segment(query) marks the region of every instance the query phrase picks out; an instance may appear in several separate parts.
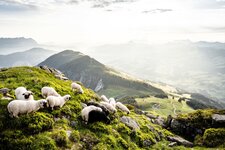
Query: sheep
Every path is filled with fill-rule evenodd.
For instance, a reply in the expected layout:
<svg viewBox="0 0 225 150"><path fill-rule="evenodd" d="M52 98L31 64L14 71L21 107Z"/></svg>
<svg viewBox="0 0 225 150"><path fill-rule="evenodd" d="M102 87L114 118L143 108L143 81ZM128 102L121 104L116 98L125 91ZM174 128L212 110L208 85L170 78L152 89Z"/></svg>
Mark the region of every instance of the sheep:
<svg viewBox="0 0 225 150"><path fill-rule="evenodd" d="M56 92L54 88L45 86L45 87L42 88L41 91L43 98L47 98L49 96L53 96L60 97L61 95Z"/></svg>
<svg viewBox="0 0 225 150"><path fill-rule="evenodd" d="M101 95L102 102L103 101L108 102L109 104L109 100L105 95Z"/></svg>
<svg viewBox="0 0 225 150"><path fill-rule="evenodd" d="M95 102L89 102L88 101L87 106L91 106L92 105L98 107L100 107L105 114L108 115L109 115L109 110L103 105L99 103Z"/></svg>
<svg viewBox="0 0 225 150"><path fill-rule="evenodd" d="M100 104L101 104L107 108L111 113L113 113L117 112L116 108L114 107L110 104L106 102L102 102L104 101L100 102Z"/></svg>
<svg viewBox="0 0 225 150"><path fill-rule="evenodd" d="M49 107L50 106L53 111L53 107L58 106L61 108L69 99L70 101L71 96L70 95L66 95L62 97L50 96L49 95L46 99L48 103L47 107Z"/></svg>
<svg viewBox="0 0 225 150"><path fill-rule="evenodd" d="M27 114L29 113L38 111L40 108L44 108L44 106L47 102L47 101L42 99L40 100L28 100L30 101L24 100L14 100L10 102L7 106L8 111L10 114L10 116L18 118L18 115L21 114Z"/></svg>
<svg viewBox="0 0 225 150"><path fill-rule="evenodd" d="M17 87L15 91L16 99L19 100L34 100L33 93L30 91L26 91L28 90L24 87L18 87L18 89Z"/></svg>
<svg viewBox="0 0 225 150"><path fill-rule="evenodd" d="M116 103L116 107L117 107L121 110L127 113L128 115L130 112L130 111L125 105L120 102L118 102Z"/></svg>
<svg viewBox="0 0 225 150"><path fill-rule="evenodd" d="M89 123L88 122L89 116L89 112L93 110L102 112L102 109L98 107L91 105L92 106L88 106L82 109L81 114L82 119L85 121L85 124Z"/></svg>
<svg viewBox="0 0 225 150"><path fill-rule="evenodd" d="M78 84L74 82L71 84L71 87L73 91L77 91L81 94L85 93L84 92L84 91L81 86L81 85Z"/></svg>
<svg viewBox="0 0 225 150"><path fill-rule="evenodd" d="M104 111L100 112L102 111L93 110L89 112L88 117L88 123L94 123L92 122L102 121L108 124L110 123L110 121L109 116L108 118Z"/></svg>
<svg viewBox="0 0 225 150"><path fill-rule="evenodd" d="M114 107L116 107L116 102L114 98L109 98L109 103Z"/></svg>

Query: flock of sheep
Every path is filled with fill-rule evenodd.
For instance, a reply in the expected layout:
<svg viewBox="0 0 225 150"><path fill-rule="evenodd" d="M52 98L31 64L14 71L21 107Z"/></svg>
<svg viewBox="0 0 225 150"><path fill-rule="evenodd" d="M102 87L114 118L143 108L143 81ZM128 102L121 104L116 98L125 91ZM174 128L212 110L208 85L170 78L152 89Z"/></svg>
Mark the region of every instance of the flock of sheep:
<svg viewBox="0 0 225 150"><path fill-rule="evenodd" d="M10 114L10 116L18 118L19 113L20 114L27 114L38 111L40 108L49 107L53 110L55 106L56 107L63 107L63 106L71 97L70 95L66 95L62 96L56 92L54 88L50 87L43 87L41 90L42 95L44 99L36 100L34 100L33 93L25 88L23 87L19 87L15 90L16 100L11 101L7 106L8 111ZM114 98L109 98L109 99L104 95L102 95L101 98L102 101L98 103L99 102L89 102L86 104L83 103L83 108L81 112L81 116L83 120L86 124L98 121L103 121L107 123L111 121L110 120L108 116L109 114L113 114L117 112L117 108L129 114L130 112L128 108L120 102L116 102ZM80 85L74 82L71 85L72 90L78 92L83 95L84 91Z"/></svg>

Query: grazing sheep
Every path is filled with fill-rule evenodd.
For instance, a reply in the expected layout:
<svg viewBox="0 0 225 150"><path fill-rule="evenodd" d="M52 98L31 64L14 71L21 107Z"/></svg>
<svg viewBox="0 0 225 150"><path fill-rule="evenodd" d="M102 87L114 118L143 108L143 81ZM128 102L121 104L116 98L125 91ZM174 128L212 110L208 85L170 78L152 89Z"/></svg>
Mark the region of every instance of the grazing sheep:
<svg viewBox="0 0 225 150"><path fill-rule="evenodd" d="M98 107L91 105L92 106L88 106L82 109L81 114L82 118L85 122L85 124L87 124L89 119L89 112L93 111L93 110L102 112L102 109Z"/></svg>
<svg viewBox="0 0 225 150"><path fill-rule="evenodd" d="M116 103L116 107L117 107L121 110L127 113L128 115L130 112L130 111L125 105L120 102L118 102Z"/></svg>
<svg viewBox="0 0 225 150"><path fill-rule="evenodd" d="M45 98L49 96L53 96L60 97L61 95L56 92L54 88L50 87L46 87L46 86L42 88L41 91L43 98Z"/></svg>
<svg viewBox="0 0 225 150"><path fill-rule="evenodd" d="M85 93L84 92L84 91L81 86L81 85L78 84L74 82L71 84L71 87L73 91L77 91L81 94Z"/></svg>
<svg viewBox="0 0 225 150"><path fill-rule="evenodd" d="M66 95L62 97L50 96L49 95L46 99L48 103L48 108L50 106L53 111L53 107L57 106L62 107L69 99L70 101L71 96L70 95Z"/></svg>
<svg viewBox="0 0 225 150"><path fill-rule="evenodd" d="M114 107L116 107L116 102L114 98L109 98L109 103Z"/></svg>
<svg viewBox="0 0 225 150"><path fill-rule="evenodd" d="M110 104L106 102L102 102L104 101L100 102L100 104L101 104L107 108L111 113L113 113L117 112L116 108L114 107Z"/></svg>
<svg viewBox="0 0 225 150"><path fill-rule="evenodd" d="M102 111L93 110L89 112L88 117L88 123L99 122L97 121L102 121L108 124L110 123L110 120L107 116L104 111L100 112Z"/></svg>
<svg viewBox="0 0 225 150"><path fill-rule="evenodd" d="M15 91L16 99L19 100L34 100L33 95L34 94L30 91L26 91L28 90L24 87L18 87L18 89L17 87Z"/></svg>
<svg viewBox="0 0 225 150"><path fill-rule="evenodd" d="M28 100L30 101L24 100L14 100L10 102L7 106L8 111L12 117L14 117L18 118L18 115L21 114L27 114L29 113L38 111L40 108L44 108L44 105L48 102L45 100L36 100L38 101L32 100Z"/></svg>
<svg viewBox="0 0 225 150"><path fill-rule="evenodd" d="M102 101L108 102L109 104L109 99L104 95L101 96Z"/></svg>
<svg viewBox="0 0 225 150"><path fill-rule="evenodd" d="M109 114L109 110L103 105L99 103L95 102L89 102L88 101L87 106L91 106L92 105L98 107L100 107L105 114L108 115Z"/></svg>

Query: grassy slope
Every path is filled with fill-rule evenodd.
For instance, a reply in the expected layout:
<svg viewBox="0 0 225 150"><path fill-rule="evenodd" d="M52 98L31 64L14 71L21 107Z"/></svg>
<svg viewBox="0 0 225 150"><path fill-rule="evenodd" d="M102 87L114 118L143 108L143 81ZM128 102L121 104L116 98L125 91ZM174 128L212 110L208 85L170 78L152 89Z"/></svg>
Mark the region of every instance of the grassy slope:
<svg viewBox="0 0 225 150"><path fill-rule="evenodd" d="M38 68L26 67L16 67L0 72L0 88L5 87L14 89L19 86L24 86L35 93L35 99L42 99L40 89L44 86L53 86L61 95L68 94L72 94L72 100L66 103L62 108L51 111L47 109L43 109L35 113L27 115L22 115L19 119L9 118L6 108L9 101L5 100L0 100L0 141L1 149L63 149L67 148L80 149L87 149L91 148L96 149L149 149L152 147L145 147L144 142L145 140L149 140L153 145L158 140L167 145L169 143L164 140L167 135L171 135L171 133L157 125L152 124L145 116L135 114L132 109L129 116L134 119L139 123L141 129L135 132L119 121L119 117L126 115L119 111L115 116L111 116L112 120L111 124L107 125L103 123L95 123L88 125L82 124L80 116L81 107L79 102L85 102L91 99L99 100L97 95L91 90L84 88L86 94L78 95L73 94L70 88L71 81L62 81L57 79L52 75ZM67 133L71 131L72 133L69 139ZM154 131L150 129L149 126L153 127ZM177 149L184 148L182 147L177 147ZM155 147L161 147L159 144L159 146L155 145ZM13 89L10 93L13 94Z"/></svg>
<svg viewBox="0 0 225 150"><path fill-rule="evenodd" d="M64 73L69 79L74 80L80 80L81 78L84 85L94 90L96 87L100 79L103 81L104 87L99 93L101 94L103 93L107 96L119 97L125 95L127 96L134 95L132 96L145 94L152 95L163 93L165 93L161 90L152 86L146 84L146 83L129 78L123 74L102 64L96 60L86 55L81 54L81 53L69 50L64 50L66 51L61 52L50 57L43 62L38 65L46 65L58 69Z"/></svg>
<svg viewBox="0 0 225 150"><path fill-rule="evenodd" d="M170 115L175 116L176 114L185 113L191 112L194 111L193 109L186 104L186 102L182 101L181 103L176 100L172 99L164 99L153 97L148 97L146 98L136 98L137 103L140 108L141 109L146 111L150 111L155 113L166 117L166 116Z"/></svg>

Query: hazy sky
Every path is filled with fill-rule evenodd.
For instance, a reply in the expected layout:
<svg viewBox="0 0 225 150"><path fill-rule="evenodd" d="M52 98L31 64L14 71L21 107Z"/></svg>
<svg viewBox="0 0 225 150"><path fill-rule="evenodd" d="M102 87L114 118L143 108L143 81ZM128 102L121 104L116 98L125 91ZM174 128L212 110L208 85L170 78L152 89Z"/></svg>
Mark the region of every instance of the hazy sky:
<svg viewBox="0 0 225 150"><path fill-rule="evenodd" d="M209 41L220 41L225 42L225 0L0 0L0 37L18 37L22 36L27 37L32 37L40 43L67 44L81 44L91 46L100 44L121 43L131 41L150 43L155 43L188 39L194 41L202 40Z"/></svg>

